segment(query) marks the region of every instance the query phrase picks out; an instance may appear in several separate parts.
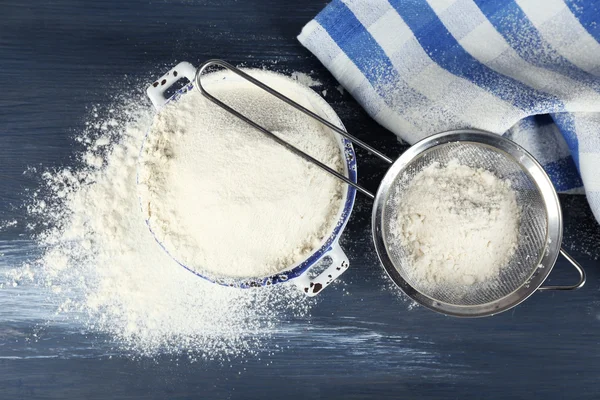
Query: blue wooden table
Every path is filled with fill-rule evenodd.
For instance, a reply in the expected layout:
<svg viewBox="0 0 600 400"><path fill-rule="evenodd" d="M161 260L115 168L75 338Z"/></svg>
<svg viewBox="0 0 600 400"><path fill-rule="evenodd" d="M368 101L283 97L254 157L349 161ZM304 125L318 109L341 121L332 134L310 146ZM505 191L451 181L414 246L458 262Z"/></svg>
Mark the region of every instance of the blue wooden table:
<svg viewBox="0 0 600 400"><path fill-rule="evenodd" d="M0 289L0 399L144 399L233 398L248 399L281 398L323 399L338 398L568 398L589 399L600 398L600 382L596 370L600 365L599 228L583 196L561 196L565 219L565 247L582 262L588 273L588 285L576 292L537 293L517 308L492 318L468 320L445 317L412 305L394 290L380 268L370 239L370 200L360 197L342 242L352 264L340 283L323 293L308 318L290 317L291 334L282 329L271 341L282 350L227 361L199 361L193 364L170 354L149 358L116 353L108 357L85 344L104 340L51 323L42 326L23 310L34 309L25 293L18 297ZM83 117L92 105L109 105L114 95L135 91L179 61L186 60L197 65L208 58L223 58L235 64L309 73L322 82L329 101L350 132L394 157L405 149L392 134L374 123L348 94L337 92L335 79L294 39L302 27L325 5L325 1L141 0L92 2L68 0L22 2L3 0L0 28L0 220L18 220L17 226L0 232L5 255L0 265L17 263L28 242L21 227L27 222L23 210L16 208L39 183L32 174L22 174L30 166L49 168L70 165L76 146L70 138L83 127ZM385 167L358 149L360 179L369 189L375 189ZM559 260L549 282L572 282L577 277L564 260ZM28 341L32 334L40 335L41 340Z"/></svg>

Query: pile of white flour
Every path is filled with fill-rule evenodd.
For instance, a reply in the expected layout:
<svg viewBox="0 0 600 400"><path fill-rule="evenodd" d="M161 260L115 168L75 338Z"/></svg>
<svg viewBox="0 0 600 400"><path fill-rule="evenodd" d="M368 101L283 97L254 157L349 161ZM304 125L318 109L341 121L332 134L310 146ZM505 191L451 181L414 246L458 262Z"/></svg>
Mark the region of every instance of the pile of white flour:
<svg viewBox="0 0 600 400"><path fill-rule="evenodd" d="M140 150L145 134L152 124L155 113L142 89L148 82L127 82L120 84L118 94L110 105L91 107L85 121L85 127L74 136L82 151L74 155L78 161L75 167L51 169L43 173L41 188L31 195L31 202L27 205L28 221L36 233L35 238L42 253L40 257L10 271L4 290L15 290L16 296L29 285L48 293L49 315L61 320L67 319L78 329L87 332L99 332L114 339L107 343L120 349L132 350L134 354L171 353L179 359L220 358L262 350L272 351L267 339L280 328L282 318L288 321L295 316L307 317L311 303L294 285L282 284L256 290L238 290L214 284L194 276L179 265L158 246L141 215L136 180ZM227 154L222 154L221 163L237 162ZM252 157L257 154L256 149L245 148ZM206 140L203 145L211 149L211 140ZM280 172L275 170L272 174L275 182ZM233 152L237 142L230 142Z"/></svg>
<svg viewBox="0 0 600 400"><path fill-rule="evenodd" d="M453 160L444 166L434 163L419 172L402 191L395 220L391 222L390 233L404 249L409 265L406 269L409 280L419 287L470 285L483 282L498 276L501 270L510 260L516 250L520 217L515 194L509 181L500 179L489 171L473 168Z"/></svg>
<svg viewBox="0 0 600 400"><path fill-rule="evenodd" d="M197 91L193 90L165 107L155 118L143 152L138 185L145 215L154 234L174 258L191 269L215 277L264 277L286 270L312 253L335 226L341 205L343 185L334 177L289 151L252 127L209 101ZM244 81L224 80L208 76L203 78L214 96L332 168L342 172L343 155L333 135L320 124L260 89ZM307 89L288 78L271 72L253 70L252 74L264 82L310 107L302 95Z"/></svg>

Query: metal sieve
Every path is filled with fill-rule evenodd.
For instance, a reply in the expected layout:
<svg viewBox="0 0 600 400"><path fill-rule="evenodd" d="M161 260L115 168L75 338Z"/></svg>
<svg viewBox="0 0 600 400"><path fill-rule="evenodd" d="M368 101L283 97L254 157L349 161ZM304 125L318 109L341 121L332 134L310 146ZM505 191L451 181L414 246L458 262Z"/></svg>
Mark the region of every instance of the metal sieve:
<svg viewBox="0 0 600 400"><path fill-rule="evenodd" d="M523 301L537 290L570 290L580 288L585 282L585 274L581 266L560 247L562 239L562 216L558 197L549 178L539 163L527 152L515 143L498 135L474 130L460 130L433 135L419 142L407 150L392 166L384 177L377 192L372 217L373 238L380 260L391 279L409 296L419 303L429 308L449 315L471 317L492 315L507 310ZM412 279L410 267L406 261L405 250L391 235L390 227L396 217L397 206L402 200L403 188L415 175L434 162L443 165L456 158L461 164L490 171L501 179L510 181L516 196L521 215L517 248L508 265L502 267L499 277L468 287L426 286ZM560 252L569 260L581 275L577 285L540 287L551 271Z"/></svg>
<svg viewBox="0 0 600 400"><path fill-rule="evenodd" d="M342 192L335 225L331 226L328 232L318 245L303 259L291 265L284 265L281 270L268 276L237 277L221 276L187 265L172 248L166 245L163 237L156 234L150 213L150 208L139 194L140 209L150 233L162 250L178 264L195 275L210 282L220 285L244 289L278 284L291 281L308 296L316 296L349 268L349 261L339 242L351 214L354 205L356 190L353 186L347 186ZM197 69L190 63L183 61L172 68L147 88L147 94L158 113L168 104L177 102L193 90ZM315 92L296 83L294 89L288 87L288 92L338 126L343 130L343 124L335 112L327 102ZM344 177L353 182L357 180L356 158L352 143L345 138L333 135L340 152ZM237 87L241 84L245 83L244 79L234 74L216 74L205 80L214 87ZM151 131L149 127L142 142L139 155L137 183L139 185L140 169L144 160L144 149ZM190 81L170 96L166 96L167 91L182 78ZM289 82L288 78L270 72L270 82Z"/></svg>
<svg viewBox="0 0 600 400"><path fill-rule="evenodd" d="M291 151L339 178L375 201L372 216L372 231L375 247L382 265L393 282L415 301L435 311L454 316L467 317L489 316L509 309L522 302L537 290L573 290L582 287L585 282L585 273L582 267L561 248L562 234L562 217L558 197L550 180L541 166L530 154L517 144L496 134L474 130L460 130L441 133L429 137L413 145L394 162L383 154L278 92L222 60L209 60L199 68L195 78L198 88L208 99L267 135ZM442 285L426 286L411 278L410 264L406 260L406 251L390 232L390 226L394 223L403 194L403 188L415 175L434 162L443 165L456 158L463 165L488 170L501 179L510 181L516 195L521 214L517 249L508 264L502 268L498 277L485 282L463 287L447 287ZM201 82L202 73L211 66L219 66L228 69L295 108L315 119L354 143L364 148L380 159L392 165L385 175L375 195L275 135L266 129L220 101L206 91ZM580 277L578 284L568 286L541 286L553 268L559 252L575 267Z"/></svg>

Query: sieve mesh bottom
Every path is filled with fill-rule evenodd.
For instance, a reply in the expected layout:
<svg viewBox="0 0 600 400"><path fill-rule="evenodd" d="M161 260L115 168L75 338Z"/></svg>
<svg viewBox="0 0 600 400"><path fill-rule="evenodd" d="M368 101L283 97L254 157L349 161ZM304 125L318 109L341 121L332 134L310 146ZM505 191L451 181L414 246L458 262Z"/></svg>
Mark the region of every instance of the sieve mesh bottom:
<svg viewBox="0 0 600 400"><path fill-rule="evenodd" d="M436 301L459 306L474 306L490 303L509 295L525 284L535 272L539 265L546 247L548 227L548 217L541 192L532 178L522 167L518 160L498 149L481 143L469 142L450 142L430 148L413 159L395 179L389 188L383 207L382 223L384 245L394 267L402 277L417 291ZM517 204L520 211L520 222L517 247L512 258L501 270L499 276L480 283L467 286L445 285L427 285L411 277L412 267L403 244L391 232L392 225L397 219L398 206L403 200L404 189L418 173L435 162L445 166L452 160L457 160L461 164L474 168L482 168L493 173L502 180L509 180L516 195Z"/></svg>

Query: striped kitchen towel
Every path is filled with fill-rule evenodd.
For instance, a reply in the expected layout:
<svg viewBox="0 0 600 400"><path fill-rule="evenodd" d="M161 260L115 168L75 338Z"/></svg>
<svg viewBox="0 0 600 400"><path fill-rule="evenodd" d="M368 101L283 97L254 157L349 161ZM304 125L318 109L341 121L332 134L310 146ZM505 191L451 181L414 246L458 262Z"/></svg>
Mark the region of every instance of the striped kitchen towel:
<svg viewBox="0 0 600 400"><path fill-rule="evenodd" d="M410 143L437 132L462 128L476 128L506 135L529 150L543 164L559 192L576 191L583 185L594 214L600 220L600 3L589 0L335 0L303 28L298 38L302 44L317 56L336 78L379 123Z"/></svg>

